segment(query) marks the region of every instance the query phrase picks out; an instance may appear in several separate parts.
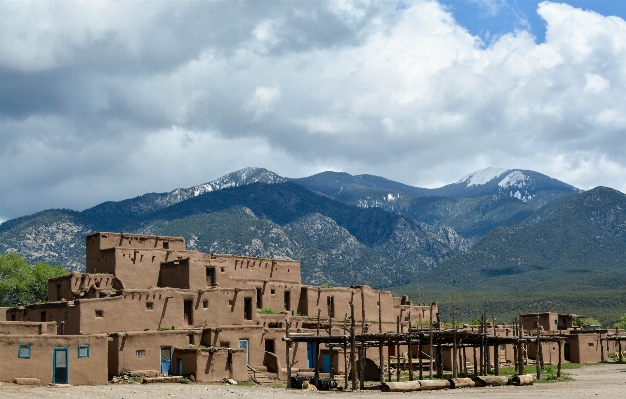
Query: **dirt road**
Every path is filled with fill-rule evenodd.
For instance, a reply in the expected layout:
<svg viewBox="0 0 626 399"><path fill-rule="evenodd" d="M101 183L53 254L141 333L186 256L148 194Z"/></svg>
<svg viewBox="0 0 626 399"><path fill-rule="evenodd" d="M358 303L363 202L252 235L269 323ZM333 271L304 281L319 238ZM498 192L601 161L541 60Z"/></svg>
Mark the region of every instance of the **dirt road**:
<svg viewBox="0 0 626 399"><path fill-rule="evenodd" d="M203 398L260 398L264 399L311 398L336 398L340 397L373 399L386 398L405 398L416 395L432 399L447 398L526 398L531 397L554 398L590 398L594 397L611 398L626 398L626 364L598 364L568 371L575 380L568 382L536 384L532 386L520 387L509 386L501 387L430 391L411 393L382 393L378 391L348 392L313 392L249 386L236 386L189 384L152 384L146 385L124 384L112 384L104 386L37 387L19 386L6 383L0 386L0 398L6 399L29 398L71 398L92 399L101 398L122 399L133 399L182 398L186 399Z"/></svg>

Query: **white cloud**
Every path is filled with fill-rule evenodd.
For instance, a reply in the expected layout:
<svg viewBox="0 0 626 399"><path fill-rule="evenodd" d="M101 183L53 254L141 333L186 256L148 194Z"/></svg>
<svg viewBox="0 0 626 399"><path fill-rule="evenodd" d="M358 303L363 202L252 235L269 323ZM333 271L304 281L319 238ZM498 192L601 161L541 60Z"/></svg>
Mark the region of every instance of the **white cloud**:
<svg viewBox="0 0 626 399"><path fill-rule="evenodd" d="M261 86L256 88L254 94L244 102L243 107L248 111L254 113L254 120L257 121L262 117L268 114L272 111L274 106L281 96L281 91L279 87L267 87Z"/></svg>
<svg viewBox="0 0 626 399"><path fill-rule="evenodd" d="M432 186L449 183L474 170L492 166L537 170L583 188L602 184L622 190L626 155L626 21L546 1L537 8L547 27L546 42L538 44L528 32L522 30L500 36L487 46L454 21L452 14L435 1L416 0L400 10L389 2L157 2L148 4L131 2L3 2L0 68L2 110L0 114L0 215L9 218L53 206L87 207L106 200L204 182L241 167L261 165L291 178L327 169L376 174L415 185ZM153 171L161 165L167 170L155 181ZM132 179L120 177L128 170L133 170ZM485 2L501 8L504 2ZM45 188L45 196L33 194Z"/></svg>

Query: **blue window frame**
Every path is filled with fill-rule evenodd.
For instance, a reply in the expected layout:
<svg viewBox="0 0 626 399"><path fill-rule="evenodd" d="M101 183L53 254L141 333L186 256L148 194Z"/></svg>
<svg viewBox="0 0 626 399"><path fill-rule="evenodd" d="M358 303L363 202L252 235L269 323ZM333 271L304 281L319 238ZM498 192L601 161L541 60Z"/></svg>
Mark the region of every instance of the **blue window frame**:
<svg viewBox="0 0 626 399"><path fill-rule="evenodd" d="M31 356L32 346L30 345L19 345L18 348L18 358L25 358L29 359Z"/></svg>
<svg viewBox="0 0 626 399"><path fill-rule="evenodd" d="M90 356L90 346L88 345L79 345L78 348L78 358L89 358Z"/></svg>

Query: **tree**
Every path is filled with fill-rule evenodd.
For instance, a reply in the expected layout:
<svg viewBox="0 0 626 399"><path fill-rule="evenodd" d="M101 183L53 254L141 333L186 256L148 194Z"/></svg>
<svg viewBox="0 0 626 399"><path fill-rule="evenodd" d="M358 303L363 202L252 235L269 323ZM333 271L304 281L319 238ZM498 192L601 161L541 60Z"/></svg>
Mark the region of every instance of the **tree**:
<svg viewBox="0 0 626 399"><path fill-rule="evenodd" d="M39 302L43 302L47 300L47 281L51 278L68 274L68 271L61 266L51 266L43 262L39 262L32 267L27 262L23 257L16 253L9 254L0 254L0 306L16 306L27 305Z"/></svg>
<svg viewBox="0 0 626 399"><path fill-rule="evenodd" d="M594 325L600 326L600 322L596 319L589 317L585 318L575 317L573 320L573 325L575 326L582 327Z"/></svg>
<svg viewBox="0 0 626 399"><path fill-rule="evenodd" d="M615 327L624 330L626 330L626 313L619 318L618 324L617 322L615 325Z"/></svg>

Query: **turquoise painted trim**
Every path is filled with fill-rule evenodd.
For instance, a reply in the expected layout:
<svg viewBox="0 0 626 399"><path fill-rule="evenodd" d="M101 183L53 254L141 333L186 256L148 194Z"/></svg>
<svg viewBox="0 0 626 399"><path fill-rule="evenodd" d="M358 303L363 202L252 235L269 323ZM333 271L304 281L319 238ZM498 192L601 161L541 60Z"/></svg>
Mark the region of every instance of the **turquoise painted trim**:
<svg viewBox="0 0 626 399"><path fill-rule="evenodd" d="M79 345L78 348L77 352L78 358L89 358L90 356L90 345ZM85 349L87 350L87 354L81 356L81 349Z"/></svg>
<svg viewBox="0 0 626 399"><path fill-rule="evenodd" d="M31 358L32 349L32 345L19 345L18 348L18 358L22 358L29 359ZM27 348L28 350L28 354L26 355L22 355L22 348Z"/></svg>
<svg viewBox="0 0 626 399"><path fill-rule="evenodd" d="M63 347L54 347L53 350L52 374L53 379L52 377L53 384L57 384L56 381L55 375L56 355L57 350L66 350L66 366L67 380L66 384L70 384L69 368L69 364L70 352L69 347L65 346Z"/></svg>

